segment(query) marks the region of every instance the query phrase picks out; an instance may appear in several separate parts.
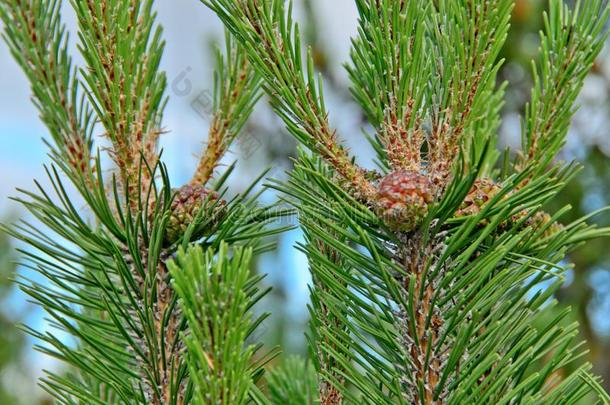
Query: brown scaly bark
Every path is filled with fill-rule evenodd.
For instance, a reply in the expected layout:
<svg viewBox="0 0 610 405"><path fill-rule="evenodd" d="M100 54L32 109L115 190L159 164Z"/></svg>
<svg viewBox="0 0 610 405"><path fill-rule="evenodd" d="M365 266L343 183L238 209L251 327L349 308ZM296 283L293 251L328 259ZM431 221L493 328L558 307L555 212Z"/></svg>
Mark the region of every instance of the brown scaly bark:
<svg viewBox="0 0 610 405"><path fill-rule="evenodd" d="M414 404L439 405L444 403L446 392L441 392L437 399L434 396L440 382L441 374L446 364L447 358L445 349L439 349L440 337L444 326L443 311L433 302L439 286L436 281L443 274L432 277L431 273L435 271L437 257L444 247L442 235L438 236L432 243L426 243L421 234L417 234L403 235L402 244L399 248L395 259L406 272L398 277L407 299L412 303L415 319L409 319L406 307L401 310L397 320L406 357L409 366L402 368L401 382L405 388L404 393L405 399ZM414 296L410 296L410 282L414 278ZM447 346L446 342L443 347Z"/></svg>

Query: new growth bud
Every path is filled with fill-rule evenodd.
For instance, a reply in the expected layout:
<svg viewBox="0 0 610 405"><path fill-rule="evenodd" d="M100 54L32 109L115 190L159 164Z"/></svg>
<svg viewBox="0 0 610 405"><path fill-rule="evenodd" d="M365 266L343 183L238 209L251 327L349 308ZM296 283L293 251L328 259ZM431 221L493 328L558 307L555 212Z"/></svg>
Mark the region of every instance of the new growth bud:
<svg viewBox="0 0 610 405"><path fill-rule="evenodd" d="M538 232L543 229L545 229L540 236L542 238L546 238L554 235L559 232L564 228L563 225L557 222L553 222L551 215L543 211L539 211L527 220L525 225L531 226L534 231Z"/></svg>

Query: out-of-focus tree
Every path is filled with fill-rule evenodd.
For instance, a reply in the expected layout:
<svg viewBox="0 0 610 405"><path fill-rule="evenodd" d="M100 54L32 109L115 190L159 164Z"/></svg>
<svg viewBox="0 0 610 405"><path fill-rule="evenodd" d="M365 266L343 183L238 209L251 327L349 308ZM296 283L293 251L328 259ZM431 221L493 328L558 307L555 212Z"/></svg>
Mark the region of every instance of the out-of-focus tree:
<svg viewBox="0 0 610 405"><path fill-rule="evenodd" d="M5 309L8 296L12 288L12 280L14 276L16 268L12 254L11 244L6 234L0 232L0 404L7 405L18 404L17 400L13 395L14 390L9 385L6 380L7 374L15 371L21 367L21 363L24 345L23 335L19 331L15 325L15 320Z"/></svg>

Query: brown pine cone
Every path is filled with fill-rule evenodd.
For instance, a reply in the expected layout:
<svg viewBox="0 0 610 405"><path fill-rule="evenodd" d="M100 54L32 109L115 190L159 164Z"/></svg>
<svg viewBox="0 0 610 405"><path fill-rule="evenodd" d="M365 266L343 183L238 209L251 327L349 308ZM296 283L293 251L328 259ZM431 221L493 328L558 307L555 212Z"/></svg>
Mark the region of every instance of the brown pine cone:
<svg viewBox="0 0 610 405"><path fill-rule="evenodd" d="M184 234L191 223L195 220L202 209L207 210L200 218L201 224L207 224L200 229L196 228L192 238L197 239L209 233L214 227L221 220L226 202L219 199L218 194L211 190L206 189L204 186L188 184L176 190L176 194L170 208L171 213L166 230L165 241L169 246L179 240Z"/></svg>
<svg viewBox="0 0 610 405"><path fill-rule="evenodd" d="M429 204L433 202L435 198L436 189L434 185L427 176L419 172L410 170L402 170L389 174L380 180L378 187L377 199L375 203L375 211L391 229L398 231L408 232L416 229L427 215L429 210Z"/></svg>

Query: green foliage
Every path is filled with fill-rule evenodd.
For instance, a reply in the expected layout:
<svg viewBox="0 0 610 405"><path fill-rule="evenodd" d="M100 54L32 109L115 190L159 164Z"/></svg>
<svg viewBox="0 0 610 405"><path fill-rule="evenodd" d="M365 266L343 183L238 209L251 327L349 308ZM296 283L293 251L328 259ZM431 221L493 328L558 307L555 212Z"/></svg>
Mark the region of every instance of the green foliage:
<svg viewBox="0 0 610 405"><path fill-rule="evenodd" d="M462 144L472 141L472 148L479 153L485 148L487 143L495 144L495 134L499 126L504 92L503 86L496 86L497 74L503 63L498 56L506 41L513 1L449 1L439 1L431 19L433 66L433 75L430 93L430 110L432 147L429 153L438 155L455 154ZM496 157L493 153L486 167L487 171L493 166L493 161ZM441 145L434 146L438 137Z"/></svg>
<svg viewBox="0 0 610 405"><path fill-rule="evenodd" d="M304 359L297 357L289 357L284 360L282 364L270 371L266 379L269 392L269 402L274 405L295 404L312 405L317 403L317 380L315 371Z"/></svg>
<svg viewBox="0 0 610 405"><path fill-rule="evenodd" d="M252 250L236 249L229 258L228 246L222 243L217 251L210 249L204 253L200 246L178 253L177 262L170 262L169 267L174 280L174 284L188 327L182 339L188 352L189 373L194 392L194 404L245 404L252 391L252 386L260 375L265 358L255 361L255 356L259 347L248 343L248 339L265 317L254 318L249 311L264 294L256 287L261 278L249 276Z"/></svg>
<svg viewBox="0 0 610 405"><path fill-rule="evenodd" d="M158 70L163 48L160 25L156 24L152 1L111 0L98 2L71 1L78 18L79 49L87 66L73 69L67 49L67 35L61 21L60 1L12 0L0 3L0 13L5 29L5 39L31 82L36 104L51 134L50 142L54 163L46 168L49 189L37 182L35 191L20 190L17 200L33 218L1 229L28 246L23 252L25 271L18 283L26 294L47 312L51 330L44 332L26 328L39 342L37 349L69 366L67 374L48 372L41 384L60 404L165 404L208 403L203 379L217 377L211 368L202 373L195 339L206 337L204 325L195 322L201 314L198 300L189 300L184 279L177 277L183 295L179 305L168 266L172 259L187 260L180 252L194 246L215 253L216 272L228 272L243 289L234 309L242 322L248 319L249 307L263 296L256 286L259 278L243 278L251 256L270 249L263 239L283 230L266 227L284 212L273 206L259 206L256 201L261 191L253 191L260 178L241 195L231 195L224 184L234 165L209 184L214 170L177 190L171 186L157 146L165 100L166 75ZM209 147L203 152L214 169L252 111L258 97L258 81L238 46L228 39L226 58L219 57L219 72L216 78L217 116L223 131L210 130L210 138L224 146L218 150ZM93 122L98 122L110 144L108 153L115 166L103 167L101 152L92 153ZM226 404L254 395L243 382L214 385ZM264 316L235 331L224 349L236 349L253 331ZM258 365L247 360L258 350L246 348L244 360L252 381L258 380L264 360L257 358ZM227 361L226 377L246 379L240 362ZM229 306L230 296L208 295L209 309ZM219 331L227 326L218 319L213 319ZM238 352L232 351L218 355L237 356ZM203 269L189 268L184 272L195 272ZM203 194L213 198L201 201Z"/></svg>
<svg viewBox="0 0 610 405"><path fill-rule="evenodd" d="M156 146L163 107L165 103L164 94L166 86L165 74L159 72L159 66L164 46L161 27L157 23L152 0L133 2L129 0L107 0L100 2L71 1L79 22L79 49L87 65L87 69L81 70L82 81L86 84L86 92L99 120L105 129L105 135L111 140L116 154L115 159L120 170L128 170L129 160L138 159L140 149ZM121 174L134 176L135 172ZM132 177L129 181L136 181L137 177Z"/></svg>
<svg viewBox="0 0 610 405"><path fill-rule="evenodd" d="M219 16L231 34L215 78L215 108L207 146L189 185L173 188L157 147L162 125L166 80L159 67L164 45L151 0L70 1L78 17L79 48L86 65L80 70L72 66L57 1L9 0L0 4L7 42L32 84L35 102L51 134L53 164L47 168L50 190L22 191L18 200L35 220L2 229L28 245L24 265L45 279L45 284L25 276L18 282L31 299L47 311L53 332L28 331L41 341L38 349L72 367L67 374L48 373L41 385L62 404L227 404L258 403L485 404L489 403L572 404L597 396L603 403L608 397L582 358L583 348L577 341L578 327L554 299L569 267L565 255L581 244L610 233L580 218L561 226L569 206L550 214L543 211L574 176L578 166L552 163L566 133L582 81L602 45L608 8L602 0L584 0L569 9L560 0L551 0L541 47L542 58L523 127L524 157L513 161L508 153L501 170L495 170L499 154L494 147L505 85L496 86L500 51L507 36L512 0L411 1L357 0L359 28L347 67L354 95L376 131L372 144L378 155L380 171L363 169L343 146L332 126L311 50L303 57L299 29L292 18L292 4L279 0L201 0ZM269 248L264 239L282 230L266 226L288 210L259 206L253 188L233 198L224 185L233 167L208 186L219 161L245 123L261 93L261 85L291 134L303 144L287 183L270 182L298 212L306 240L298 246L307 256L312 275L308 361L290 360L261 380L263 371L276 352L263 350L252 334L268 315L256 315L255 305L267 293L259 288L261 277L250 274L252 256ZM107 179L100 152L93 153L93 122L99 122L109 143L115 172ZM69 181L84 200L89 212L82 212L68 187ZM58 331L72 339L59 339Z"/></svg>
<svg viewBox="0 0 610 405"><path fill-rule="evenodd" d="M523 136L523 149L526 154L526 163L535 163L541 170L550 163L563 144L575 109L574 104L585 78L604 43L603 39L608 35L602 31L608 18L609 8L601 1L577 2L572 12L559 0L551 0L549 10L544 17L545 30L541 37L541 62L533 67L534 83L530 102L526 109L525 126Z"/></svg>
<svg viewBox="0 0 610 405"><path fill-rule="evenodd" d="M260 78L253 70L248 68L247 58L242 49L238 48L231 36L227 33L225 37L225 47L224 54L217 50L217 63L214 80L214 109L222 118L222 124L228 124L230 136L224 137L225 148L228 148L238 135L245 124L261 95L260 86Z"/></svg>
<svg viewBox="0 0 610 405"><path fill-rule="evenodd" d="M316 79L310 55L304 62L301 58L301 48L298 33L294 31L294 25L290 15L285 14L282 2L274 1L266 2L260 7L244 7L242 2L205 2L229 22L228 29L239 38L251 59L265 79L265 86L272 98L272 104L289 127L290 131L303 142L315 148L313 136L316 130L328 125L322 121L327 114L320 86ZM269 34L276 32L279 36L276 47L261 40L267 38L256 33L263 32ZM256 20L257 27L253 27L250 17ZM278 29L274 29L277 23ZM279 46L280 43L287 46Z"/></svg>
<svg viewBox="0 0 610 405"><path fill-rule="evenodd" d="M53 374L45 381L46 386L61 403L71 403L68 398L79 398L90 403L145 403L143 381L139 373L152 355L146 351L154 348L153 354L175 352L181 344L178 335L158 340L163 346L157 347L153 345L158 326L154 313L156 302L154 295L159 287L155 267L161 265L161 256L168 253L161 251L160 233L169 213L160 215L153 225L152 234L147 239L149 246L148 263L132 263L128 252L102 228L91 228L71 203L57 172L52 171L50 180L56 193L57 204L41 187L38 194L25 192L25 197L19 200L35 218L45 224L48 230L43 233L37 225L26 222L5 231L37 250L24 252L28 260L26 266L36 271L48 280L44 285L25 278L20 284L24 291L48 312L55 327L82 342L77 348L52 333L42 334L30 329L33 335L46 343L40 350L71 365L94 381L102 381L118 402L98 398L87 380L74 376L65 377ZM275 217L269 209L255 207L254 200L238 197L230 203L225 220L218 224L218 231L199 242L204 247L218 248L221 242L256 244L256 238L265 235L262 229L265 223ZM133 258L142 260L136 245L137 223L122 230L128 246L133 246ZM186 363L175 364L177 384L185 377ZM171 309L165 308L162 328L167 326ZM161 373L154 364L150 364L152 373ZM153 254L157 255L154 262L150 262ZM122 205L116 201L117 209ZM146 377L156 378L154 374Z"/></svg>
<svg viewBox="0 0 610 405"><path fill-rule="evenodd" d="M443 125L451 126L454 137L474 122L488 118L484 113L488 108L489 97L496 86L496 74L502 64L497 58L505 42L509 26L510 16L513 6L513 0L495 2L485 1L474 2L468 1L439 1L436 10L432 11L431 26L434 57L434 78L432 88L434 110L432 117L433 126L441 130Z"/></svg>
<svg viewBox="0 0 610 405"><path fill-rule="evenodd" d="M431 60L425 56L429 47L424 37L427 11L431 4L421 1L411 1L400 5L391 1L384 1L380 4L374 4L365 0L357 0L357 5L360 17L359 35L354 41L352 53L352 65L347 68L354 86L352 91L373 124L379 128L384 120L392 118L396 120L408 119L407 127L414 127L421 114L425 101L427 83L431 77ZM384 115L396 109L396 117L387 117Z"/></svg>
<svg viewBox="0 0 610 405"><path fill-rule="evenodd" d="M441 363L437 395L444 395L447 403L488 403L492 401L551 403L564 393L569 404L584 393L577 374L553 389L544 389L548 377L581 354L578 350L565 350L576 335L575 325L561 326L559 322L565 312L548 322L545 330L537 330L538 318L543 318L556 305L549 301L566 271L557 264L563 256L561 249L573 247L578 242L607 232L576 223L547 239L541 238L541 231L518 225L502 230L500 220L517 207L538 206L540 200L550 199L561 189L559 179L545 178L505 200L498 199L487 206L490 211L460 223L436 223L429 234L447 233L441 245L433 245L426 271L434 290L419 292L423 295L432 294L430 307L424 319L418 317L418 281L393 261L401 241L379 233L377 220L362 206L346 206L342 201L346 197L310 159L302 156L288 187L280 189L294 197L308 241L303 247L308 256L311 269L321 285L314 293L314 302L319 301L340 321L341 331L331 323L315 328L321 351L332 354L345 381L331 374L325 376L350 400L371 403L413 403L403 396L410 391L408 381L401 381L408 367L417 366L410 351L418 342L409 341L407 329L416 330L418 319L430 329L420 340L433 340L434 346L422 354L429 368ZM317 246L323 240L343 261L335 263ZM548 365L533 372L527 368L540 361ZM495 218L485 227L476 225L485 217ZM553 284L543 292L537 290L542 282ZM440 312L444 325L434 325L435 318ZM349 229L339 226L345 223L350 223Z"/></svg>
<svg viewBox="0 0 610 405"><path fill-rule="evenodd" d="M242 49L232 40L228 32L225 36L226 42L225 55L219 49L216 56L217 65L214 77L214 85L213 104L214 114L209 133L208 142L193 178L193 182L204 184L213 176L214 170L219 163L219 158L225 154L244 126L258 101L261 95L260 78L251 68Z"/></svg>
<svg viewBox="0 0 610 405"><path fill-rule="evenodd" d="M249 58L264 80L264 87L289 130L311 153L301 152L287 184L272 183L298 211L306 239L300 248L306 253L313 277L310 342L311 357L319 376L319 400L323 403L451 403L576 403L599 391L598 379L588 374L590 366L582 363L576 324L561 322L569 313L556 309L554 297L569 267L564 262L566 253L590 239L610 235L609 229L586 225L586 217L561 227L557 223L570 207L549 215L543 211L577 171L576 165L551 164L566 135L566 129L582 79L603 44L608 8L601 0L580 1L571 11L560 1L552 1L542 45L544 80L536 82L531 105L551 114L528 112L523 137L540 152L526 164L506 158L501 171L493 170L499 154L494 148L504 87L495 85L501 62L498 57L508 31L513 1L454 1L424 2L356 1L361 20L348 71L353 84L353 93L376 129L373 145L378 154L383 174L367 172L357 166L354 159L326 152L344 150L335 137L326 137L328 120L320 80L316 79L311 55L301 57L299 29L292 19L292 5L279 0L203 0L248 50ZM399 179L388 188L394 204L434 195L425 219L416 221L417 229L399 230L379 209L380 185L388 178ZM408 182L428 176L427 190ZM462 211L465 201L477 201L467 214ZM528 131L542 121L547 132ZM492 184L484 192L481 184Z"/></svg>
<svg viewBox="0 0 610 405"><path fill-rule="evenodd" d="M61 0L43 1L29 1L25 3L18 0L7 0L0 7L0 16L4 25L3 37L10 49L12 54L23 70L32 86L33 101L40 113L41 119L47 127L52 141L49 145L55 159L67 162L72 173L82 172L88 168L93 136L94 117L79 89L81 86L75 75L75 69L72 64L72 59L68 52L68 34L60 18Z"/></svg>
<svg viewBox="0 0 610 405"><path fill-rule="evenodd" d="M347 151L336 143L336 131L331 128L325 103L321 78L317 79L311 52L303 59L301 53L300 35L290 13L286 13L283 1L249 2L216 1L202 0L222 18L227 27L241 43L248 55L250 61L262 78L264 87L271 100L272 105L285 124L290 133L310 149L335 162L339 171L354 186L361 189L364 194L371 192L366 186L363 172L354 168L350 163L351 159Z"/></svg>

